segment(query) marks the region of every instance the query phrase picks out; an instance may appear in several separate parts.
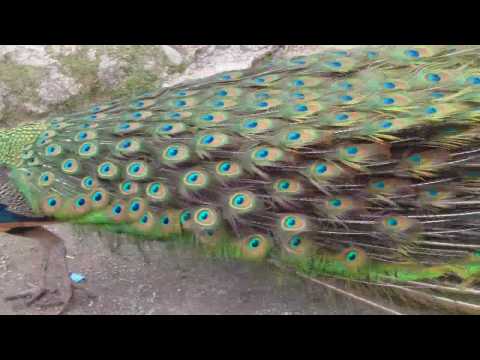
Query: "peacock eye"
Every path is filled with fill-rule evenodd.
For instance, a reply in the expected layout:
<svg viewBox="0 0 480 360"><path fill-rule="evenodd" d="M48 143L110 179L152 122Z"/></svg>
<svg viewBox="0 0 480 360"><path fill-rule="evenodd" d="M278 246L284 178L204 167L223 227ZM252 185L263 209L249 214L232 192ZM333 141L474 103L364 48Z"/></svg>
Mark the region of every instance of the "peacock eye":
<svg viewBox="0 0 480 360"><path fill-rule="evenodd" d="M208 219L209 215L208 211L207 210L203 210L205 211L201 211L198 215L198 219L201 221L204 221Z"/></svg>
<svg viewBox="0 0 480 360"><path fill-rule="evenodd" d="M256 238L254 238L250 240L248 245L251 249L255 249L259 247L261 242L260 243L260 239Z"/></svg>
<svg viewBox="0 0 480 360"><path fill-rule="evenodd" d="M398 223L397 219L393 218L389 218L388 220L387 218L387 223L389 226L393 226L393 227L398 225Z"/></svg>
<svg viewBox="0 0 480 360"><path fill-rule="evenodd" d="M322 174L326 172L327 170L327 166L324 164L319 164L315 169L315 170L318 174Z"/></svg>
<svg viewBox="0 0 480 360"><path fill-rule="evenodd" d="M290 241L290 245L292 248L296 248L300 246L302 241L300 236L294 236Z"/></svg>
<svg viewBox="0 0 480 360"><path fill-rule="evenodd" d="M242 205L245 201L245 196L243 195L238 195L234 197L233 201L235 205Z"/></svg>
<svg viewBox="0 0 480 360"><path fill-rule="evenodd" d="M356 260L358 256L358 255L357 251L351 250L353 251L348 252L346 256L346 260L350 262L352 262Z"/></svg>
<svg viewBox="0 0 480 360"><path fill-rule="evenodd" d="M170 220L168 216L164 216L161 220L161 223L164 225L168 225L170 222Z"/></svg>
<svg viewBox="0 0 480 360"><path fill-rule="evenodd" d="M342 205L342 201L339 199L334 199L330 201L330 204L334 207L338 207Z"/></svg>

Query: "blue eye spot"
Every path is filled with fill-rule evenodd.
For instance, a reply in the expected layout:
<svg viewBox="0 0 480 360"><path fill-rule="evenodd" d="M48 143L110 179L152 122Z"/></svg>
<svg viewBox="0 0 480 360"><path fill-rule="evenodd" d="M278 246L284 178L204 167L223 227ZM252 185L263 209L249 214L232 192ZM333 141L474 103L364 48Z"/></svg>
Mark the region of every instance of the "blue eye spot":
<svg viewBox="0 0 480 360"><path fill-rule="evenodd" d="M193 173L187 177L187 181L190 183L196 183L199 177L198 173Z"/></svg>
<svg viewBox="0 0 480 360"><path fill-rule="evenodd" d="M53 207L55 207L57 204L57 200L53 198L52 198L48 200L48 206Z"/></svg>
<svg viewBox="0 0 480 360"><path fill-rule="evenodd" d="M170 124L167 124L162 127L162 131L168 132L172 130L173 128L174 127Z"/></svg>
<svg viewBox="0 0 480 360"><path fill-rule="evenodd" d="M202 144L207 144L205 145L211 144L214 140L215 139L214 136L210 135L207 135L202 138Z"/></svg>
<svg viewBox="0 0 480 360"><path fill-rule="evenodd" d="M159 184L155 184L151 186L151 192L155 194L158 193L159 189L160 191L160 186Z"/></svg>
<svg viewBox="0 0 480 360"><path fill-rule="evenodd" d="M97 115L93 114L95 115L91 115L87 118L90 120L96 120L97 119Z"/></svg>
<svg viewBox="0 0 480 360"><path fill-rule="evenodd" d="M199 213L198 218L200 221L204 221L208 219L209 215L209 212L205 210Z"/></svg>
<svg viewBox="0 0 480 360"><path fill-rule="evenodd" d="M387 224L390 226L396 226L398 225L398 221L394 218L390 218L387 220Z"/></svg>
<svg viewBox="0 0 480 360"><path fill-rule="evenodd" d="M181 118L181 114L177 112L169 114L169 116L170 118L176 120L174 119L178 119Z"/></svg>
<svg viewBox="0 0 480 360"><path fill-rule="evenodd" d="M228 95L228 92L225 90L221 90L217 92L216 95L219 96L224 97Z"/></svg>
<svg viewBox="0 0 480 360"><path fill-rule="evenodd" d="M102 111L100 110L102 109L98 106L94 107L90 110L95 113L96 112Z"/></svg>
<svg viewBox="0 0 480 360"><path fill-rule="evenodd" d="M412 49L405 51L405 54L410 57L414 58L418 58L420 57L420 53L416 50Z"/></svg>
<svg viewBox="0 0 480 360"><path fill-rule="evenodd" d="M183 91L179 91L178 93L177 91L177 96L183 97L187 95L187 92Z"/></svg>
<svg viewBox="0 0 480 360"><path fill-rule="evenodd" d="M170 220L168 216L164 216L161 221L163 225L168 225L170 222Z"/></svg>
<svg viewBox="0 0 480 360"><path fill-rule="evenodd" d="M432 92L431 95L433 98L443 98L444 96L445 95L441 92Z"/></svg>
<svg viewBox="0 0 480 360"><path fill-rule="evenodd" d="M265 81L265 79L263 78L256 78L255 81L255 83L259 84L263 84Z"/></svg>
<svg viewBox="0 0 480 360"><path fill-rule="evenodd" d="M258 93L254 96L258 99L266 99L270 98L270 95L266 92L262 92Z"/></svg>
<svg viewBox="0 0 480 360"><path fill-rule="evenodd" d="M315 170L317 174L322 174L326 172L327 170L327 166L324 164L320 164L316 166Z"/></svg>
<svg viewBox="0 0 480 360"><path fill-rule="evenodd" d="M375 59L378 55L378 53L373 51L369 51L367 54L367 56L370 60Z"/></svg>
<svg viewBox="0 0 480 360"><path fill-rule="evenodd" d="M71 169L73 166L73 162L70 160L68 160L64 165L65 169Z"/></svg>
<svg viewBox="0 0 480 360"><path fill-rule="evenodd" d="M472 85L480 85L480 77L478 76L472 76L467 79L468 83L470 83Z"/></svg>
<svg viewBox="0 0 480 360"><path fill-rule="evenodd" d="M299 87L301 87L305 85L304 81L302 80L295 80L294 82L294 86Z"/></svg>
<svg viewBox="0 0 480 360"><path fill-rule="evenodd" d="M424 111L428 114L433 114L437 113L437 111L436 107L430 106L432 107L429 107Z"/></svg>
<svg viewBox="0 0 480 360"><path fill-rule="evenodd" d="M127 148L131 147L132 143L130 140L126 140L122 142L121 147L125 149L129 149Z"/></svg>
<svg viewBox="0 0 480 360"><path fill-rule="evenodd" d="M102 172L106 173L110 171L111 167L110 169L110 165L106 164L101 167L101 172Z"/></svg>
<svg viewBox="0 0 480 360"><path fill-rule="evenodd" d="M202 120L207 121L212 121L214 118L214 116L210 114L205 114L207 115L202 115L201 118Z"/></svg>
<svg viewBox="0 0 480 360"><path fill-rule="evenodd" d="M174 147L172 147L167 150L167 155L170 157L175 157L178 153L178 148Z"/></svg>
<svg viewBox="0 0 480 360"><path fill-rule="evenodd" d="M438 195L438 191L434 189L430 189L432 190L428 190L430 191L428 192L430 196L435 197Z"/></svg>
<svg viewBox="0 0 480 360"><path fill-rule="evenodd" d="M97 202L101 201L103 197L102 193L98 192L96 192L93 197L93 200Z"/></svg>
<svg viewBox="0 0 480 360"><path fill-rule="evenodd" d="M245 197L242 195L237 195L234 199L234 204L239 206L243 204L245 201Z"/></svg>
<svg viewBox="0 0 480 360"><path fill-rule="evenodd" d="M350 118L349 117L349 116L350 115L342 113L344 114L337 114L335 118L338 121L344 121Z"/></svg>
<svg viewBox="0 0 480 360"><path fill-rule="evenodd" d="M181 218L181 224L183 224L189 220L191 219L191 213L188 211L184 211L186 212L182 213Z"/></svg>
<svg viewBox="0 0 480 360"><path fill-rule="evenodd" d="M86 139L88 135L86 132L81 132L79 135L79 139L82 140Z"/></svg>
<svg viewBox="0 0 480 360"><path fill-rule="evenodd" d="M265 108L269 106L269 103L265 101L261 102L256 105L261 108Z"/></svg>
<svg viewBox="0 0 480 360"><path fill-rule="evenodd" d="M300 245L302 241L300 236L294 236L290 241L290 246L294 248L296 248Z"/></svg>
<svg viewBox="0 0 480 360"><path fill-rule="evenodd" d="M252 248L258 248L260 245L260 240L257 238L252 239L249 243L249 247Z"/></svg>
<svg viewBox="0 0 480 360"><path fill-rule="evenodd" d="M144 224L148 223L149 218L148 215L144 215L141 219L140 221L143 225Z"/></svg>
<svg viewBox="0 0 480 360"><path fill-rule="evenodd" d="M340 95L340 100L343 102L349 102L353 100L353 97L349 95L342 95L341 97Z"/></svg>
<svg viewBox="0 0 480 360"><path fill-rule="evenodd" d="M303 59L292 59L291 62L295 64L302 65L306 64L306 61Z"/></svg>
<svg viewBox="0 0 480 360"><path fill-rule="evenodd" d="M92 147L88 144L84 144L81 149L82 152L89 152L91 148Z"/></svg>
<svg viewBox="0 0 480 360"><path fill-rule="evenodd" d="M427 75L427 80L433 82L439 82L441 79L441 77L437 74L432 73Z"/></svg>
<svg viewBox="0 0 480 360"><path fill-rule="evenodd" d="M387 120L388 121L384 121L381 125L383 129L384 128L387 129L392 127L393 125L393 123L392 122Z"/></svg>
<svg viewBox="0 0 480 360"><path fill-rule="evenodd" d="M136 103L136 107L144 107L145 105L144 101L139 101Z"/></svg>
<svg viewBox="0 0 480 360"><path fill-rule="evenodd" d="M184 100L178 100L175 102L175 106L178 107L182 107L186 106L187 102Z"/></svg>
<svg viewBox="0 0 480 360"><path fill-rule="evenodd" d="M306 112L308 111L308 107L305 105L304 104L300 104L295 107L295 110L298 112Z"/></svg>
<svg viewBox="0 0 480 360"><path fill-rule="evenodd" d="M141 166L138 164L133 164L130 168L133 173L137 173L141 170Z"/></svg>
<svg viewBox="0 0 480 360"><path fill-rule="evenodd" d="M351 147L347 147L346 150L347 154L352 155L354 155L358 153L358 148L353 146Z"/></svg>
<svg viewBox="0 0 480 360"><path fill-rule="evenodd" d="M353 86L352 84L347 82L344 82L340 84L340 87L345 90L350 90L354 87Z"/></svg>
<svg viewBox="0 0 480 360"><path fill-rule="evenodd" d="M76 205L79 207L81 207L85 205L86 204L86 200L83 198L81 198L77 200Z"/></svg>
<svg viewBox="0 0 480 360"><path fill-rule="evenodd" d="M283 180L285 181L281 181L279 185L279 187L283 190L287 190L290 186L290 185L289 181Z"/></svg>
<svg viewBox="0 0 480 360"><path fill-rule="evenodd" d="M258 125L257 121L253 120L249 121L245 124L246 129L247 128L252 129L257 127Z"/></svg>
<svg viewBox="0 0 480 360"><path fill-rule="evenodd" d="M330 201L330 204L334 207L338 207L342 205L342 201L338 199L334 199Z"/></svg>
<svg viewBox="0 0 480 360"><path fill-rule="evenodd" d="M120 129L125 130L129 129L130 128L130 124L126 123L120 125Z"/></svg>
<svg viewBox="0 0 480 360"><path fill-rule="evenodd" d="M290 228L291 227L295 226L296 225L296 221L294 217L287 217L287 219L285 221L286 226Z"/></svg>
<svg viewBox="0 0 480 360"><path fill-rule="evenodd" d="M380 181L374 184L374 186L375 188L380 189L384 189L385 187L385 183L382 181Z"/></svg>
<svg viewBox="0 0 480 360"><path fill-rule="evenodd" d="M410 162L411 161L418 164L420 163L422 159L420 154L415 154L409 157Z"/></svg>
<svg viewBox="0 0 480 360"><path fill-rule="evenodd" d="M123 209L121 205L117 205L113 207L112 212L116 215L118 215L122 213Z"/></svg>
<svg viewBox="0 0 480 360"><path fill-rule="evenodd" d="M262 149L257 151L256 156L258 158L265 158L269 155L269 151L265 149Z"/></svg>
<svg viewBox="0 0 480 360"><path fill-rule="evenodd" d="M292 132L288 134L288 140L292 141L296 141L296 140L300 139L301 135L299 132Z"/></svg>
<svg viewBox="0 0 480 360"><path fill-rule="evenodd" d="M140 204L138 202L134 202L134 204L133 202L130 208L131 211L135 212L139 211L140 207Z"/></svg>
<svg viewBox="0 0 480 360"><path fill-rule="evenodd" d="M226 172L230 170L231 166L231 164L227 162L223 163L220 167L220 169L222 172Z"/></svg>
<svg viewBox="0 0 480 360"><path fill-rule="evenodd" d="M305 98L304 94L300 93L294 93L293 96L295 99L303 99Z"/></svg>
<svg viewBox="0 0 480 360"><path fill-rule="evenodd" d="M42 178L42 181L47 182L48 182L49 178L49 176L48 175L44 175Z"/></svg>
<svg viewBox="0 0 480 360"><path fill-rule="evenodd" d="M384 98L383 101L384 104L387 105L391 105L395 103L395 100L392 98Z"/></svg>
<svg viewBox="0 0 480 360"><path fill-rule="evenodd" d="M127 192L131 190L132 186L131 182L128 182L123 185L123 190Z"/></svg>
<svg viewBox="0 0 480 360"><path fill-rule="evenodd" d="M213 105L215 106L213 107L221 108L225 106L224 102L219 100L220 101L215 101Z"/></svg>
<svg viewBox="0 0 480 360"><path fill-rule="evenodd" d="M133 117L137 119L138 119L142 117L142 113L141 112L137 112L133 114Z"/></svg>
<svg viewBox="0 0 480 360"><path fill-rule="evenodd" d="M54 146L51 146L47 148L47 152L50 154L54 153L56 149Z"/></svg>
<svg viewBox="0 0 480 360"><path fill-rule="evenodd" d="M223 75L221 79L227 81L231 80L232 78L231 76L227 74L228 75Z"/></svg>
<svg viewBox="0 0 480 360"><path fill-rule="evenodd" d="M391 82L386 82L383 84L385 89L395 89L396 87L395 83Z"/></svg>
<svg viewBox="0 0 480 360"><path fill-rule="evenodd" d="M337 61L331 61L333 62L328 62L327 65L329 65L331 67L338 68L342 67L342 63Z"/></svg>

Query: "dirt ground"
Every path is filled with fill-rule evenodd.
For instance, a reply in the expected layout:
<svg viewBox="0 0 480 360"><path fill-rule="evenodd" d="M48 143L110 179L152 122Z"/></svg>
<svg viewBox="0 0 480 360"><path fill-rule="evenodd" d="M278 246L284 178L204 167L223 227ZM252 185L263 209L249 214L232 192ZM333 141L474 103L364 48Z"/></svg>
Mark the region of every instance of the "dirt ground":
<svg viewBox="0 0 480 360"><path fill-rule="evenodd" d="M66 225L50 228L66 240L70 271L84 274L88 278L84 286L98 297L91 299L83 292L77 292L67 314L146 314L150 315L193 314L385 314L371 306L348 299L307 280L282 272L269 265L233 262L207 259L188 249L173 249L165 243L147 243L143 252L131 241L121 242L116 249L114 241L108 241L104 235L88 232L79 234ZM3 235L0 239L0 297L17 293L37 283L39 276L40 251L35 241ZM26 308L21 301L7 303L1 299L0 304L0 314L51 314L55 309Z"/></svg>

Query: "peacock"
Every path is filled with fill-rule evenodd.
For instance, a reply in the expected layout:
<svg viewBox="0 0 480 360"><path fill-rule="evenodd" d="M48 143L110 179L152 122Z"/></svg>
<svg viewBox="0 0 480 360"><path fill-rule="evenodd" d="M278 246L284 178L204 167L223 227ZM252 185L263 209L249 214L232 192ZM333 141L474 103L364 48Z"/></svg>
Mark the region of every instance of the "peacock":
<svg viewBox="0 0 480 360"><path fill-rule="evenodd" d="M468 313L480 311L480 212L480 46L409 46L388 46L329 51L286 59L270 57L245 70L227 72L99 104L79 112L51 117L0 131L0 227L3 232L38 239L45 249L43 269L47 273L52 250L65 255L63 240L43 226L60 221L90 227L145 240L188 240L210 256L256 262L269 262L314 279L330 279L415 300L420 303ZM9 300L25 297L32 303L50 292L42 281L37 289L13 296ZM71 299L71 288L62 297L64 305ZM70 284L65 264L65 283Z"/></svg>

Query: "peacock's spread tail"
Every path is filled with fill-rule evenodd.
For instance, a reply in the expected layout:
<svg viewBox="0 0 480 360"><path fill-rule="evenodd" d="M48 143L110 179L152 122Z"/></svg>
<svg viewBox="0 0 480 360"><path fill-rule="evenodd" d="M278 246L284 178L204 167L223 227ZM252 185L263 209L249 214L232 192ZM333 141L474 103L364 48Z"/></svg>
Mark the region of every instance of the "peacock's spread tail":
<svg viewBox="0 0 480 360"><path fill-rule="evenodd" d="M121 100L93 106L87 111L50 119L38 125L15 129L4 142L3 161L13 166L11 177L36 213L74 223L91 224L113 231L154 239L190 232L201 245L217 254L250 259L274 257L309 275L326 275L411 291L421 290L431 298L476 310L478 306L452 300L454 295L475 295L474 283L480 271L480 197L480 111L480 48L473 46L401 46L351 51L331 51L309 56L265 62L245 71L234 71ZM11 150L16 134L22 134L22 154ZM32 141L30 135L33 127L38 136Z"/></svg>

